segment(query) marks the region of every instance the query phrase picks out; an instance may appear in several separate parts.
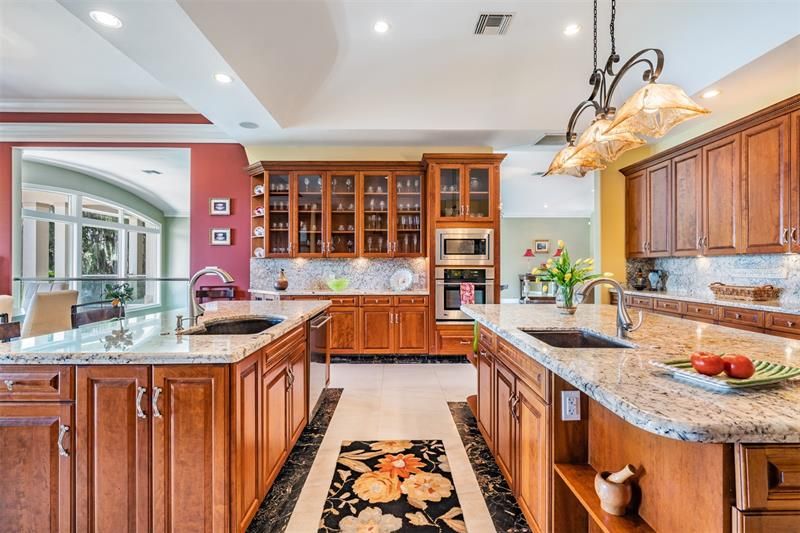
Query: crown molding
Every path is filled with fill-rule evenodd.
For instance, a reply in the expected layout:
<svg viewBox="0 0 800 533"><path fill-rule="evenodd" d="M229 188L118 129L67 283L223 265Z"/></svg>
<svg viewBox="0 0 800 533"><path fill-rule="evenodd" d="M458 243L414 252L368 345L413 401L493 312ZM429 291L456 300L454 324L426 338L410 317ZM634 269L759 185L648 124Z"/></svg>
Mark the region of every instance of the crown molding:
<svg viewBox="0 0 800 533"><path fill-rule="evenodd" d="M197 112L181 100L161 100L101 99L63 99L59 100L21 99L0 100L0 111L33 112L69 112L92 113L161 113L184 114L196 114Z"/></svg>
<svg viewBox="0 0 800 533"><path fill-rule="evenodd" d="M101 123L0 123L0 142L106 142L169 143L237 143L213 124L161 124L153 123L147 124Z"/></svg>

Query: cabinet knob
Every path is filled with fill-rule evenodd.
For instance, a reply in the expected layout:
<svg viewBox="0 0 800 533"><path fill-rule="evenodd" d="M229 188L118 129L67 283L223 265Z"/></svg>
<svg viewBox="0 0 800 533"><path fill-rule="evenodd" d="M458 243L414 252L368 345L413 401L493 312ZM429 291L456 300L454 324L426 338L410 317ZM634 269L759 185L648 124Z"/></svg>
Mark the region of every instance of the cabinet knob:
<svg viewBox="0 0 800 533"><path fill-rule="evenodd" d="M735 313L734 315L736 319L741 319L741 314L739 313Z"/></svg>
<svg viewBox="0 0 800 533"><path fill-rule="evenodd" d="M4 383L8 391L11 392L13 391L14 383L14 381L12 380L4 380Z"/></svg>

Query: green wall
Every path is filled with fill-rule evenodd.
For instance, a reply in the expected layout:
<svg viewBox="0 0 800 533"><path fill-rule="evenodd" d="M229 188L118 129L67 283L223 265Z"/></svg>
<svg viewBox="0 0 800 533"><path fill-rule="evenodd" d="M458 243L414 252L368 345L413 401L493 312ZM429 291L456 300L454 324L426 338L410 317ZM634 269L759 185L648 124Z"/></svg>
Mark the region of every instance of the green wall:
<svg viewBox="0 0 800 533"><path fill-rule="evenodd" d="M520 296L518 276L545 262L555 251L557 240L565 241L571 256L575 258L591 256L591 241L592 229L589 218L503 218L501 222L501 284L508 284L508 289L502 291L500 298L517 300ZM550 240L550 254L538 254L533 258L523 258L526 248L534 248L533 240L544 239Z"/></svg>

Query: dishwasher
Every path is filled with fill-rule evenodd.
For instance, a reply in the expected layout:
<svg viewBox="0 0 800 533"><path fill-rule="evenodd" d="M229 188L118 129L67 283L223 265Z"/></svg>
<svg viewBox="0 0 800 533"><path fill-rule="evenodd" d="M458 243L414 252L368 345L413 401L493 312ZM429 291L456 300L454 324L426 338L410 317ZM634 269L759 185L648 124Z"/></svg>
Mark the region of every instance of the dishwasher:
<svg viewBox="0 0 800 533"><path fill-rule="evenodd" d="M329 353L328 326L331 316L326 311L314 316L310 322L307 338L308 345L309 363L308 374L309 378L308 397L308 422L312 420L319 406L319 401L323 391L328 383L330 358Z"/></svg>

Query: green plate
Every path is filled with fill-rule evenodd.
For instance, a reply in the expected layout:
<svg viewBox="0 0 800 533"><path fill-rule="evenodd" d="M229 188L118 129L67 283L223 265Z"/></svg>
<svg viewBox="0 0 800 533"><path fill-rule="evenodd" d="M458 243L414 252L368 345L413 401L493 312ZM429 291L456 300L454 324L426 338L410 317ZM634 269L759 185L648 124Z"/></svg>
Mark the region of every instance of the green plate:
<svg viewBox="0 0 800 533"><path fill-rule="evenodd" d="M695 384L725 392L775 384L795 377L800 376L800 368L758 360L753 360L755 372L750 378L744 379L729 378L724 373L717 376L708 376L701 374L694 370L689 359L679 359L664 362L650 361L652 365L670 372L676 378Z"/></svg>

